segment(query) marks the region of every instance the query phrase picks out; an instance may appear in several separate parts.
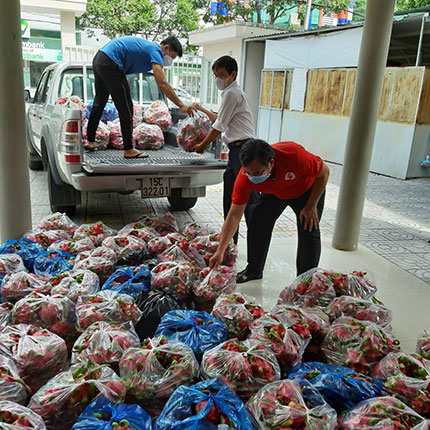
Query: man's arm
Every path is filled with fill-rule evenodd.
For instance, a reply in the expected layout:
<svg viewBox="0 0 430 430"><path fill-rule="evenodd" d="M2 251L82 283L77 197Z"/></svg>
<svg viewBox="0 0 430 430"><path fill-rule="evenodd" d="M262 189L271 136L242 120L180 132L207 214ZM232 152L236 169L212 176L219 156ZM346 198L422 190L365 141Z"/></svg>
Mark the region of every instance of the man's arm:
<svg viewBox="0 0 430 430"><path fill-rule="evenodd" d="M194 108L204 113L208 116L212 123L214 123L217 119L218 115L215 113L205 108L199 104L196 103L192 105Z"/></svg>
<svg viewBox="0 0 430 430"><path fill-rule="evenodd" d="M208 134L203 141L199 144L194 146L192 150L193 152L202 153L209 147L209 145L222 133L217 130L213 128L212 127Z"/></svg>
<svg viewBox="0 0 430 430"><path fill-rule="evenodd" d="M233 237L239 225L241 219L246 207L246 203L241 205L232 204L227 217L223 225L219 244L217 250L214 255L210 258L209 262L209 266L211 269L216 268L220 265L223 260L225 252L230 241Z"/></svg>
<svg viewBox="0 0 430 430"><path fill-rule="evenodd" d="M323 162L323 166L321 171L316 177L309 197L307 202L305 206L300 213L299 218L301 222L304 222L304 229L310 232L314 229L318 228L319 222L317 210L317 206L318 202L326 187L328 181L329 175L329 169Z"/></svg>
<svg viewBox="0 0 430 430"><path fill-rule="evenodd" d="M180 108L180 110L187 114L192 115L194 108L191 106L187 106L179 99L174 90L167 81L165 76L161 65L157 63L152 63L152 68L154 76L161 90L165 95L169 99L176 105Z"/></svg>

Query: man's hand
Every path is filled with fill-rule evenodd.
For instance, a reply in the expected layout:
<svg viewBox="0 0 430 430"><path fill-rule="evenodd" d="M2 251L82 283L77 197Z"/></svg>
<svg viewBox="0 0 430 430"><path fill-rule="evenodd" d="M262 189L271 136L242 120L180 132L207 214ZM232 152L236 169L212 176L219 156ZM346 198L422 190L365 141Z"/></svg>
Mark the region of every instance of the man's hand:
<svg viewBox="0 0 430 430"><path fill-rule="evenodd" d="M313 230L318 228L319 224L317 209L315 206L310 206L312 207L305 206L301 211L299 215L300 223L301 221L304 225L304 229L310 232Z"/></svg>
<svg viewBox="0 0 430 430"><path fill-rule="evenodd" d="M197 110L196 109L195 107L191 105L192 106L181 105L183 106L179 109L183 112L186 113L190 116L193 116L193 112Z"/></svg>
<svg viewBox="0 0 430 430"><path fill-rule="evenodd" d="M206 150L206 145L205 145L202 143L195 145L193 149L192 148L192 152L195 152L201 154Z"/></svg>
<svg viewBox="0 0 430 430"><path fill-rule="evenodd" d="M209 265L210 269L217 269L221 264L223 260L224 256L222 253L217 250L213 256L209 259Z"/></svg>

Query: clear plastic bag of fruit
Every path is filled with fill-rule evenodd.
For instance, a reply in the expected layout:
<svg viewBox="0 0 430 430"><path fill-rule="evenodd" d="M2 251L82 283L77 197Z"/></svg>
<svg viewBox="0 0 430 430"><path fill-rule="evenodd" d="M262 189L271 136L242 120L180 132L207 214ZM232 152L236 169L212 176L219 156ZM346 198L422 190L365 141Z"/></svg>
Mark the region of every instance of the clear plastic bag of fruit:
<svg viewBox="0 0 430 430"><path fill-rule="evenodd" d="M255 397L248 402L248 409L260 428L262 429L281 430L287 429L292 430L298 429L303 430L309 429L320 430L335 430L337 427L337 413L325 401L323 397L313 388L311 384L305 382L300 385L297 381L287 380L283 380L268 384L259 390Z"/></svg>
<svg viewBox="0 0 430 430"><path fill-rule="evenodd" d="M141 316L141 312L130 295L120 294L114 291L105 290L90 296L80 297L76 305L76 312L78 323L78 327L83 331L96 321L106 321L114 324L119 323L124 323L130 320L134 325L138 322Z"/></svg>
<svg viewBox="0 0 430 430"><path fill-rule="evenodd" d="M146 226L142 223L138 222L134 222L126 225L118 232L119 236L124 234L134 236L142 239L149 244L151 240L160 236L158 232L152 227Z"/></svg>
<svg viewBox="0 0 430 430"><path fill-rule="evenodd" d="M44 295L40 293L34 292L24 298L19 300L14 306L12 314L12 318L15 324L28 324L47 329L51 332L56 334L62 338L68 343L76 338L75 324L76 326L75 303L66 297Z"/></svg>
<svg viewBox="0 0 430 430"><path fill-rule="evenodd" d="M34 262L34 273L39 276L48 277L52 277L65 272L72 270L74 266L75 258L71 255L64 251L42 251L39 255Z"/></svg>
<svg viewBox="0 0 430 430"><path fill-rule="evenodd" d="M12 316L13 304L6 302L0 304L0 332L11 323Z"/></svg>
<svg viewBox="0 0 430 430"><path fill-rule="evenodd" d="M17 254L11 253L6 254L0 254L0 276L4 276L19 272L26 272L27 270L24 265L22 258Z"/></svg>
<svg viewBox="0 0 430 430"><path fill-rule="evenodd" d="M209 265L209 260L217 250L219 244L220 236L218 233L213 235L205 236L198 236L192 240L190 245L204 258L206 265ZM236 262L237 256L237 249L232 240L228 245L228 246L225 252L223 260L221 264L230 267L234 267Z"/></svg>
<svg viewBox="0 0 430 430"><path fill-rule="evenodd" d="M170 233L178 233L178 226L175 217L169 212L163 214L148 214L141 216L136 223L140 224L143 227L151 227L155 229L159 234L159 235L164 236Z"/></svg>
<svg viewBox="0 0 430 430"><path fill-rule="evenodd" d="M184 239L184 237L178 233L169 233L168 235L156 237L152 239L148 242L148 250L153 254L157 255L161 254L173 245L179 241Z"/></svg>
<svg viewBox="0 0 430 430"><path fill-rule="evenodd" d="M422 356L423 358L430 359L430 330L425 330L419 336L417 341L416 352Z"/></svg>
<svg viewBox="0 0 430 430"><path fill-rule="evenodd" d="M48 281L32 273L22 272L18 272L5 276L1 287L1 293L4 301L15 302L25 297L32 292L36 292L44 294L49 294L51 290L51 286Z"/></svg>
<svg viewBox="0 0 430 430"><path fill-rule="evenodd" d="M119 119L115 119L117 120L107 122L107 126L109 127L110 133L110 145L115 149L119 150L123 150L124 149L122 132L120 123Z"/></svg>
<svg viewBox="0 0 430 430"><path fill-rule="evenodd" d="M243 339L248 333L249 328L253 321L263 316L265 312L263 308L255 303L255 298L239 293L232 293L234 294L221 295L216 301L212 311L212 314L218 319L226 325L229 338L234 338Z"/></svg>
<svg viewBox="0 0 430 430"><path fill-rule="evenodd" d="M16 365L12 359L4 355L0 355L0 401L8 400L9 401L25 405L27 402L27 397L32 393L30 389L20 376Z"/></svg>
<svg viewBox="0 0 430 430"><path fill-rule="evenodd" d="M230 428L238 430L250 430L252 426L251 418L244 404L235 394L220 378L199 382L191 387L183 386L179 387L173 394L167 403L161 415L156 421L154 425L154 430L207 429L217 429L220 424L223 424Z"/></svg>
<svg viewBox="0 0 430 430"><path fill-rule="evenodd" d="M90 403L97 398L104 397L115 403L121 403L124 401L126 392L125 386L119 377L109 366L103 365L96 365L92 363L78 364L71 366L69 370L59 373L37 391L30 400L28 407L41 416L45 421L48 428L57 430L70 429L77 420L79 416Z"/></svg>
<svg viewBox="0 0 430 430"><path fill-rule="evenodd" d="M115 118L117 114L117 110L114 104L115 103L106 103L101 117L101 121L106 124L106 123L110 121L114 121ZM93 100L90 100L87 106L87 118L89 119L93 106Z"/></svg>
<svg viewBox="0 0 430 430"><path fill-rule="evenodd" d="M401 401L391 396L384 396L370 399L360 403L355 407L344 414L339 418L339 430L427 430L428 425L425 419L410 408Z"/></svg>
<svg viewBox="0 0 430 430"><path fill-rule="evenodd" d="M45 329L25 324L17 324L5 328L0 334L0 354L4 355L12 359L16 364L20 375L33 392L55 375L64 369L68 355L65 341L57 335Z"/></svg>
<svg viewBox="0 0 430 430"><path fill-rule="evenodd" d="M280 294L278 302L280 304L302 305L312 307L316 306L324 308L337 296L332 282L319 268L313 268L297 277L292 284L286 287Z"/></svg>
<svg viewBox="0 0 430 430"><path fill-rule="evenodd" d="M200 224L196 222L191 222L193 223L188 223L183 226L182 230L182 234L186 239L190 241L194 239L198 236L207 236L211 234L212 234L211 229L206 225Z"/></svg>
<svg viewBox="0 0 430 430"><path fill-rule="evenodd" d="M360 271L352 271L340 273L335 271L327 270L322 270L323 274L331 280L337 296L344 296L342 295L357 297L365 299L370 299L375 295L377 288L366 272Z"/></svg>
<svg viewBox="0 0 430 430"><path fill-rule="evenodd" d="M15 240L8 240L0 246L0 254L15 254L19 255L22 259L25 266L29 271L33 270L33 266L34 260L43 249L43 248L40 244L24 237L17 241Z"/></svg>
<svg viewBox="0 0 430 430"><path fill-rule="evenodd" d="M426 416L430 415L430 362L417 354L400 352L398 353L390 353L379 362L373 372L374 377L383 381L384 391L388 394L396 397L403 401L415 411L421 415Z"/></svg>
<svg viewBox="0 0 430 430"><path fill-rule="evenodd" d="M220 266L216 269L204 268L199 274L199 281L194 284L193 291L195 300L202 302L210 302L214 301L222 294L231 294L236 288L236 271L234 268L226 266Z"/></svg>
<svg viewBox="0 0 430 430"><path fill-rule="evenodd" d="M41 416L35 413L30 409L15 402L4 400L0 402L0 430L46 430L45 424Z"/></svg>
<svg viewBox="0 0 430 430"><path fill-rule="evenodd" d="M187 262L183 262L177 263L173 261L168 261L159 264L152 269L152 288L167 288L174 291L183 298L188 297L191 292L195 278L193 272L193 267Z"/></svg>
<svg viewBox="0 0 430 430"><path fill-rule="evenodd" d="M89 237L93 242L96 247L101 245L104 239L110 236L115 236L117 233L117 231L105 225L103 222L99 221L100 222L89 224L84 224L78 227L73 236L73 239L77 240Z"/></svg>
<svg viewBox="0 0 430 430"><path fill-rule="evenodd" d="M301 362L304 351L310 339L302 338L293 330L289 329L287 325L283 323L282 319L266 314L252 323L249 328L250 332L249 338L257 342L264 344L274 352L280 366L285 367L291 367Z"/></svg>
<svg viewBox="0 0 430 430"><path fill-rule="evenodd" d="M340 366L318 362L305 362L294 367L288 374L288 379L301 381L304 380L309 381L312 385L324 398L327 403L339 412L350 409L360 402L378 396L382 395L382 382L356 372L348 367Z"/></svg>
<svg viewBox="0 0 430 430"><path fill-rule="evenodd" d="M109 248L101 247L97 247L93 251L80 253L76 258L74 268L74 270L89 270L93 272L99 276L101 282L105 282L114 271L117 260L116 253Z"/></svg>
<svg viewBox="0 0 430 430"><path fill-rule="evenodd" d="M164 145L165 141L164 137L163 132L159 125L155 124L149 124L142 122L134 129L133 134L133 139L135 147L139 149L145 149L156 150L161 149Z"/></svg>
<svg viewBox="0 0 430 430"><path fill-rule="evenodd" d="M140 341L131 322L120 324L111 324L104 321L100 321L92 324L83 332L73 345L71 360L72 364L79 363L93 362L97 364L107 364L111 366L118 365L121 358L124 353L128 348L140 346Z"/></svg>
<svg viewBox="0 0 430 430"><path fill-rule="evenodd" d="M177 142L184 150L189 152L192 151L195 146L203 141L208 134L211 128L212 123L207 115L201 112L197 112L192 116L190 116L183 120L179 122L178 127Z"/></svg>
<svg viewBox="0 0 430 430"><path fill-rule="evenodd" d="M57 212L53 214L46 217L38 224L37 229L42 230L65 230L68 234L72 236L78 227L65 213Z"/></svg>
<svg viewBox="0 0 430 430"><path fill-rule="evenodd" d="M77 421L72 428L72 430L152 430L152 421L150 416L141 408L137 405L119 404L114 404L106 398L100 397L93 401L84 411L79 417Z"/></svg>
<svg viewBox="0 0 430 430"><path fill-rule="evenodd" d="M112 249L115 253L118 260L122 259L126 259L128 256L138 252L141 253L147 252L147 246L145 241L136 237L124 235L117 235L106 238L103 242L101 246Z"/></svg>
<svg viewBox="0 0 430 430"><path fill-rule="evenodd" d="M156 337L161 336L167 336L169 341L177 341L185 344L192 348L196 356L200 356L206 351L214 347L227 340L227 331L225 325L214 317L206 312L202 311L186 310L177 310L169 312L163 316L155 334Z"/></svg>
<svg viewBox="0 0 430 430"><path fill-rule="evenodd" d="M322 345L322 350L326 359L330 363L349 367L358 372L370 374L381 359L391 352L398 352L400 349L399 342L389 331L385 330L377 324L365 321L361 321L348 317L341 317L333 323Z"/></svg>
<svg viewBox="0 0 430 430"><path fill-rule="evenodd" d="M84 239L77 240L71 239L73 240L64 240L54 243L48 247L48 251L64 251L74 256L78 256L77 255L82 252L91 251L95 248L93 241L89 238L82 238Z"/></svg>
<svg viewBox="0 0 430 430"><path fill-rule="evenodd" d="M117 269L103 285L102 290L116 291L120 294L126 294L136 298L144 291L148 292L151 288L151 273L148 267L144 266L137 266L135 267L126 267Z"/></svg>
<svg viewBox="0 0 430 430"><path fill-rule="evenodd" d="M160 127L162 131L166 131L170 127L172 126L172 118L167 104L162 101L154 101L149 107L144 110L143 115L143 119L146 123L151 124L155 124Z"/></svg>
<svg viewBox="0 0 430 430"><path fill-rule="evenodd" d="M71 240L71 235L65 230L60 229L58 230L32 230L24 234L24 238L26 238L41 245L45 250L51 245L56 242L67 240Z"/></svg>
<svg viewBox="0 0 430 430"><path fill-rule="evenodd" d="M275 355L266 344L252 340L248 340L240 342L236 339L231 339L204 353L202 361L201 370L202 376L206 379L210 379L218 376L231 384L230 386L240 398L247 399L253 395L263 386L269 383L280 379L280 368Z"/></svg>
<svg viewBox="0 0 430 430"><path fill-rule="evenodd" d="M100 287L100 283L98 275L88 270L75 270L58 275L58 278L54 278L50 281L53 286L51 290L51 294L54 295L66 296L71 300L76 303L79 297L94 294L98 292Z"/></svg>
<svg viewBox="0 0 430 430"><path fill-rule="evenodd" d="M141 347L128 349L124 354L120 362L120 375L126 386L128 395L140 404L152 415L159 413L167 400L179 385L189 385L195 382L199 375L199 366L191 348L180 342L167 342L167 337L156 337L149 339L145 339Z"/></svg>
<svg viewBox="0 0 430 430"><path fill-rule="evenodd" d="M385 328L389 329L391 328L392 314L391 310L382 305L383 304L376 303L371 299L369 300L356 297L346 296L342 296L333 300L325 310L331 321L333 321L340 317L345 316L351 317L360 320L373 322Z"/></svg>

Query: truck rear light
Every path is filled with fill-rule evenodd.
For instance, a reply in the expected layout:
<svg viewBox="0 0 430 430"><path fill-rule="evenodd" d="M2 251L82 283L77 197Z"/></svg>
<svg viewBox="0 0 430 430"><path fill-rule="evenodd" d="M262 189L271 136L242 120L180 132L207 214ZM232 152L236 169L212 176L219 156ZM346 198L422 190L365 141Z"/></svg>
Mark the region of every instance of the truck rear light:
<svg viewBox="0 0 430 430"><path fill-rule="evenodd" d="M67 121L65 124L64 131L67 133L79 133L79 125L78 121Z"/></svg>
<svg viewBox="0 0 430 430"><path fill-rule="evenodd" d="M65 155L65 162L68 163L80 163L81 161L81 156L79 155Z"/></svg>

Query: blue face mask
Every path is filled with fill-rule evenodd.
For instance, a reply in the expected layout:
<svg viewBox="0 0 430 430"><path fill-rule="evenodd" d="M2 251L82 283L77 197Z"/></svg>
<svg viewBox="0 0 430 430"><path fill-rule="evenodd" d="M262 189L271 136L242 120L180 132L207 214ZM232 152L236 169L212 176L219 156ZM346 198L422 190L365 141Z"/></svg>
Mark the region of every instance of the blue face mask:
<svg viewBox="0 0 430 430"><path fill-rule="evenodd" d="M259 184L265 181L270 177L270 173L267 174L259 176L248 176L248 178L251 182L255 184Z"/></svg>

